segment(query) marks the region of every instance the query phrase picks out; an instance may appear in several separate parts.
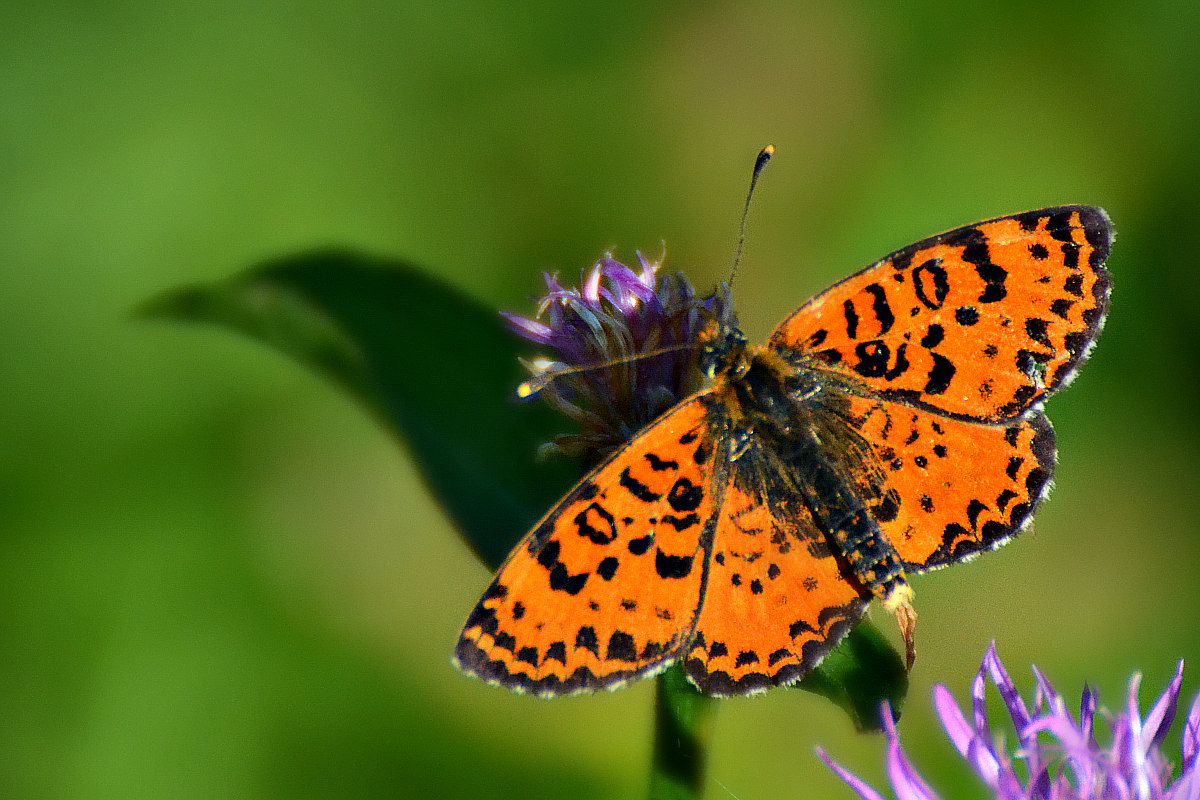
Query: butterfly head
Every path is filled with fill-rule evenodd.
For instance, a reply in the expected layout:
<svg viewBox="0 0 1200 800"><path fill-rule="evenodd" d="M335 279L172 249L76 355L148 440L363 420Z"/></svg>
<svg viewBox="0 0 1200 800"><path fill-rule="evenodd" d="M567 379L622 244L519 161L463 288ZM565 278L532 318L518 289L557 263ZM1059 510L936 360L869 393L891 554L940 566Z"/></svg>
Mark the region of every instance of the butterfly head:
<svg viewBox="0 0 1200 800"><path fill-rule="evenodd" d="M698 361L699 370L707 377L713 379L721 375L737 374L745 370L747 339L738 327L736 317L732 309L732 299L728 284L721 283L709 303L710 315L696 337L700 345Z"/></svg>

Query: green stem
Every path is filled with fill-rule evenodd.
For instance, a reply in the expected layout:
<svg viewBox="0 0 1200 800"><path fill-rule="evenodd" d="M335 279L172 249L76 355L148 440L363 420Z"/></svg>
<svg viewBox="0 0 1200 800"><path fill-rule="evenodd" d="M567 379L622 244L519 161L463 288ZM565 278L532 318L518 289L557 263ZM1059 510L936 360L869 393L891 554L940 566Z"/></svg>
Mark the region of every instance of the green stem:
<svg viewBox="0 0 1200 800"><path fill-rule="evenodd" d="M655 734L649 800L692 800L702 797L708 750L711 741L712 723L718 704L717 700L701 694L688 682L681 667L676 664L656 679Z"/></svg>

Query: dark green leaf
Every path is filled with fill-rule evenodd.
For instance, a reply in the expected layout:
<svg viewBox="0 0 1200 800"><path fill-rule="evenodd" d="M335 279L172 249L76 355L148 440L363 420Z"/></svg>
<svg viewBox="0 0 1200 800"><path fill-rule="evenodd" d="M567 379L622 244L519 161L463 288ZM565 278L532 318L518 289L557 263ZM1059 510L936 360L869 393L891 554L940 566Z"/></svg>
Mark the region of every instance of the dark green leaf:
<svg viewBox="0 0 1200 800"><path fill-rule="evenodd" d="M799 684L798 688L826 697L847 712L859 730L865 732L881 730L880 705L883 700L889 700L894 718L899 719L908 686L908 676L902 656L870 622L864 619Z"/></svg>
<svg viewBox="0 0 1200 800"><path fill-rule="evenodd" d="M693 800L703 795L708 750L712 737L713 721L720 701L700 693L688 680L682 667L676 663L656 679L655 736L651 771L650 800Z"/></svg>
<svg viewBox="0 0 1200 800"><path fill-rule="evenodd" d="M540 404L515 403L512 392L522 377L516 355L529 350L505 329L495 310L406 263L345 251L324 251L281 258L254 268L227 281L168 292L141 309L146 316L216 323L272 345L347 389L411 448L422 475L477 554L493 568L578 474L578 466L563 459L534 463L537 446L565 429L565 422Z"/></svg>

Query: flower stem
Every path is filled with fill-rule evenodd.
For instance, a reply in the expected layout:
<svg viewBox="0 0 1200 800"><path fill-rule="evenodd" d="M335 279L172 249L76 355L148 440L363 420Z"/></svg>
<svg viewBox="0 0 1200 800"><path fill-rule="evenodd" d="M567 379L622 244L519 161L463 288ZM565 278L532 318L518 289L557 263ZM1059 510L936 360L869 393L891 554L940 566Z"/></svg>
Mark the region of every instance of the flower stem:
<svg viewBox="0 0 1200 800"><path fill-rule="evenodd" d="M711 741L712 723L718 704L716 699L701 694L688 682L681 667L676 664L656 679L655 734L649 796L651 800L690 800L702 797L708 750Z"/></svg>

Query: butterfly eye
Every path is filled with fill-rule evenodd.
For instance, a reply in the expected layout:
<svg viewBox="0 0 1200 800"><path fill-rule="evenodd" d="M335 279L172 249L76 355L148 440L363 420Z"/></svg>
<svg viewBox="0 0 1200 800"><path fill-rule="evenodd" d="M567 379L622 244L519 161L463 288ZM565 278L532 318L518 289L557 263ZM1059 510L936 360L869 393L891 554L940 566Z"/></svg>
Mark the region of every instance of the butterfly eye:
<svg viewBox="0 0 1200 800"><path fill-rule="evenodd" d="M708 378L714 379L719 375L743 376L749 366L749 361L745 358L746 338L738 328L710 320L702 331L701 340L704 344L699 359L699 367Z"/></svg>

